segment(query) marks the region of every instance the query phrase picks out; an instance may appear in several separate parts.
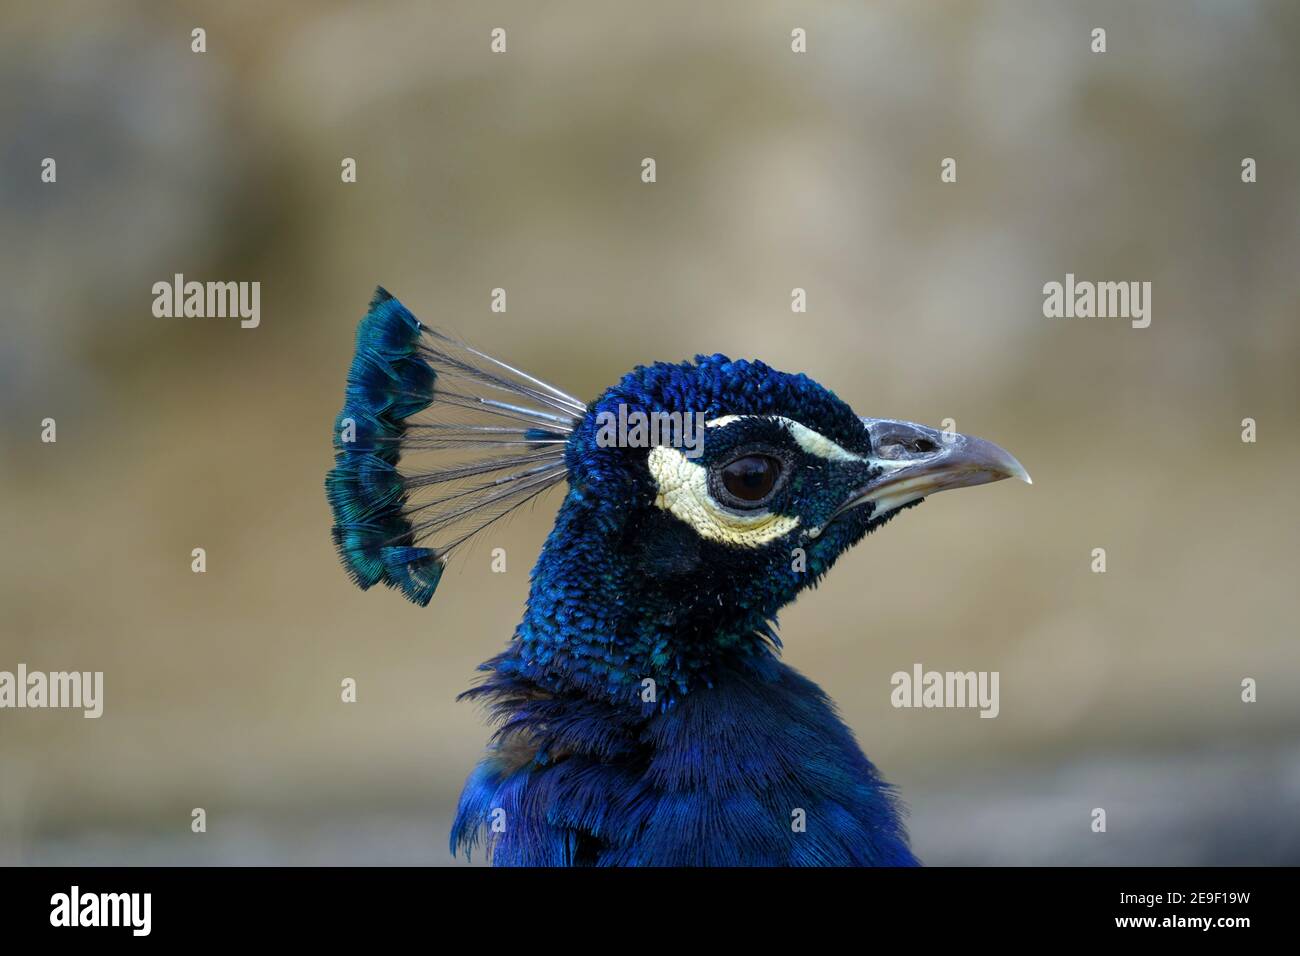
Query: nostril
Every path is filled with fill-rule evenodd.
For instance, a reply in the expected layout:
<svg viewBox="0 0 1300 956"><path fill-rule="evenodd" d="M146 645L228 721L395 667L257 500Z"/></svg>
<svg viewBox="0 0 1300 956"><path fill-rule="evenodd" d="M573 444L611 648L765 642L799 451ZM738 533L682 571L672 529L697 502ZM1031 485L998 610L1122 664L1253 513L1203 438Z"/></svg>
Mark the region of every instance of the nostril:
<svg viewBox="0 0 1300 956"><path fill-rule="evenodd" d="M880 440L878 446L878 454L885 458L896 459L914 455L931 454L939 449L937 443L927 437L897 436L889 436Z"/></svg>

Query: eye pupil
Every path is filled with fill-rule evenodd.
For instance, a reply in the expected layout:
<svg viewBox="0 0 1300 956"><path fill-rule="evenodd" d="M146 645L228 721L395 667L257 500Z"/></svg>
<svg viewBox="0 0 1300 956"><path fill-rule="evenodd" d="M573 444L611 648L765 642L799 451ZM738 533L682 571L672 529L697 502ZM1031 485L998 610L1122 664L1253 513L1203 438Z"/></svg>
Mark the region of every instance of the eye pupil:
<svg viewBox="0 0 1300 956"><path fill-rule="evenodd" d="M771 457L759 455L750 455L734 460L722 470L723 485L730 494L742 501L753 502L761 500L771 492L779 475L780 463Z"/></svg>

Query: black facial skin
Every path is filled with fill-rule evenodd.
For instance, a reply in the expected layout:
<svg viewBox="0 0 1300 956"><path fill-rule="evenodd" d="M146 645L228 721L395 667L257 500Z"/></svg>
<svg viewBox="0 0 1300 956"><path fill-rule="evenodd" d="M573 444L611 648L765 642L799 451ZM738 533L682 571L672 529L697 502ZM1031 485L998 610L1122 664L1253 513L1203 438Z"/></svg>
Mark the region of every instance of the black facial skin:
<svg viewBox="0 0 1300 956"><path fill-rule="evenodd" d="M751 418L734 422L722 428L708 429L705 452L699 461L708 468L710 494L721 507L742 514L757 510L798 517L802 531L821 526L840 505L877 472L869 464L856 462L830 461L804 451L797 443L784 423L774 418ZM754 456L770 457L780 462L780 473L773 492L756 505L738 500L726 490L724 476L727 466L739 459ZM780 542L786 552L795 545Z"/></svg>

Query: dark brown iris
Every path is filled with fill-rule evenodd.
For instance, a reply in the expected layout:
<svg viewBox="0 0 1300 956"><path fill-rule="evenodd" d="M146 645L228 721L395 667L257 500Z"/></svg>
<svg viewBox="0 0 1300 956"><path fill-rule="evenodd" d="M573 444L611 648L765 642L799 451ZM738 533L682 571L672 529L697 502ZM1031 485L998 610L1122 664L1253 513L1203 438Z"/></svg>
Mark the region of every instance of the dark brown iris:
<svg viewBox="0 0 1300 956"><path fill-rule="evenodd" d="M721 474L723 485L730 494L741 501L750 502L760 501L771 493L780 474L781 464L778 460L764 455L749 455L735 460L724 467Z"/></svg>

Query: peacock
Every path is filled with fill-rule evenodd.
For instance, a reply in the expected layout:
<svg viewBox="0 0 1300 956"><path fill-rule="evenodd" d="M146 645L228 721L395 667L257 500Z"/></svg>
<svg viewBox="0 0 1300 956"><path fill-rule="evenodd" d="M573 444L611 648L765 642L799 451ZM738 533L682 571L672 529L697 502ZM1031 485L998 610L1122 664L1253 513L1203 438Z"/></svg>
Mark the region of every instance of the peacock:
<svg viewBox="0 0 1300 956"><path fill-rule="evenodd" d="M480 666L481 679L460 697L483 703L497 727L486 751L464 785L450 836L452 854L482 852L494 866L916 866L897 797L818 686L781 661L777 612L820 579L850 546L932 493L1029 475L1010 453L985 440L897 420L862 417L812 378L717 354L636 367L589 404L422 322L381 287L360 324L334 437L335 462L325 481L337 551L349 576L363 590L383 583L422 607L433 598L449 556L466 542L556 486L567 485L554 525L533 568L526 610L505 650ZM648 442L644 423L671 423Z"/></svg>

